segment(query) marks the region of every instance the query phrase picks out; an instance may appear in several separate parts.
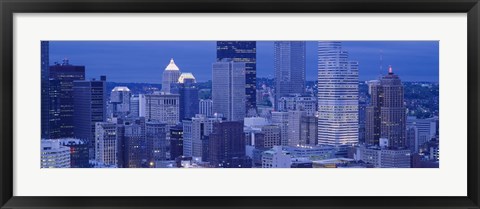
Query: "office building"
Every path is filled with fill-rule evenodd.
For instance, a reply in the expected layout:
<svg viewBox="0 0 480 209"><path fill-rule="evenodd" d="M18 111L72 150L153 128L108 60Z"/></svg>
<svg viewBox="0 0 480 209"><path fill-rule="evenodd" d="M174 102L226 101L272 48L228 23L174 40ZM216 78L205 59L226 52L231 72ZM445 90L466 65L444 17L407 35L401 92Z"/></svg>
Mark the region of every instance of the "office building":
<svg viewBox="0 0 480 209"><path fill-rule="evenodd" d="M213 117L209 118L204 115L197 114L196 116L190 119L183 120L183 152L184 156L201 158L204 152L204 145L209 136L213 129L213 124L224 120L220 117Z"/></svg>
<svg viewBox="0 0 480 209"><path fill-rule="evenodd" d="M209 117L213 116L213 111L212 109L213 105L213 101L210 99L201 99L199 102L199 114L205 115L205 116Z"/></svg>
<svg viewBox="0 0 480 209"><path fill-rule="evenodd" d="M246 113L251 109L256 109L256 41L217 41L217 62L220 62L225 59L230 59L234 62L240 62L245 63L245 75L244 79L245 101L244 100L245 107L241 109L243 109Z"/></svg>
<svg viewBox="0 0 480 209"><path fill-rule="evenodd" d="M289 152L282 150L282 146L275 146L271 149L263 152L262 155L262 168L290 168L292 163L292 158Z"/></svg>
<svg viewBox="0 0 480 209"><path fill-rule="evenodd" d="M145 97L146 105L145 112L146 116L145 116L147 120L156 120L161 122L165 122L169 127L174 126L179 123L179 94L172 94L161 92L156 92L152 94L146 94Z"/></svg>
<svg viewBox="0 0 480 209"><path fill-rule="evenodd" d="M155 121L149 121L145 123L145 136L146 144L145 149L146 159L148 163L148 167L155 167L157 161L163 161L167 160L167 128L166 124L161 122Z"/></svg>
<svg viewBox="0 0 480 209"><path fill-rule="evenodd" d="M342 49L342 42L318 42L318 143L326 145L335 145L354 144L358 143L358 62L349 60L348 52Z"/></svg>
<svg viewBox="0 0 480 209"><path fill-rule="evenodd" d="M223 122L213 123L213 130L209 137L209 150L210 154L209 159L210 165L214 167L233 168L248 168L252 166L252 160L246 156L245 147L245 136L243 132L243 122L233 121L227 121Z"/></svg>
<svg viewBox="0 0 480 209"><path fill-rule="evenodd" d="M59 139L60 145L63 146L68 147L70 150L70 168L88 168L90 167L89 162L89 150L88 146L86 142L82 140L73 138L61 138L63 139Z"/></svg>
<svg viewBox="0 0 480 209"><path fill-rule="evenodd" d="M299 145L308 145L313 146L317 144L318 130L318 118L314 116L310 116L306 115L300 118L300 138Z"/></svg>
<svg viewBox="0 0 480 209"><path fill-rule="evenodd" d="M117 124L110 122L97 122L95 125L95 161L107 167L112 166L117 166L119 162L118 161L118 155L121 151L121 147L118 140Z"/></svg>
<svg viewBox="0 0 480 209"><path fill-rule="evenodd" d="M357 150L355 157L356 160L360 160L367 163L372 165L377 168L411 168L411 155L410 150L406 149L389 149L381 148L377 146L369 147L363 146L359 146Z"/></svg>
<svg viewBox="0 0 480 209"><path fill-rule="evenodd" d="M306 116L306 113L303 111L289 111L288 114L288 146L295 146L306 145L306 142L302 141L301 138L302 133L301 126L302 118Z"/></svg>
<svg viewBox="0 0 480 209"><path fill-rule="evenodd" d="M174 160L179 157L183 156L183 142L184 144L183 135L183 125L176 125L178 126L171 127L170 130L170 159L173 160Z"/></svg>
<svg viewBox="0 0 480 209"><path fill-rule="evenodd" d="M113 116L117 116L121 115L125 116L129 114L130 112L131 97L132 95L130 89L127 87L121 86L117 86L113 88L110 94L110 104L112 108L112 112Z"/></svg>
<svg viewBox="0 0 480 209"><path fill-rule="evenodd" d="M406 125L407 127L407 133L408 135L409 126L412 130L413 127L413 134L412 132L409 138L407 135L407 142L410 146L408 147L413 148L414 152L418 152L420 146L433 139L436 137L437 129L436 124L437 118L433 118L419 119L415 117L407 117Z"/></svg>
<svg viewBox="0 0 480 209"><path fill-rule="evenodd" d="M317 112L317 98L310 96L304 96L297 94L291 94L279 98L277 104L277 110L280 111L286 112L290 110L303 111L305 111L308 116L315 116Z"/></svg>
<svg viewBox="0 0 480 209"><path fill-rule="evenodd" d="M146 139L146 122L145 118L141 117L142 118L127 118L121 119L117 121L118 141L120 149L119 158L118 156L119 167L124 168L141 168L150 167L149 156L152 153L148 151Z"/></svg>
<svg viewBox="0 0 480 209"><path fill-rule="evenodd" d="M194 85L196 82L195 78L192 73L182 73L178 80L178 91L180 104L179 109L179 116L181 120L194 117L195 115L199 113L199 107L198 88Z"/></svg>
<svg viewBox="0 0 480 209"><path fill-rule="evenodd" d="M64 59L62 64L57 63L49 68L50 88L50 98L57 102L49 107L52 109L49 116L49 120L53 121L57 120L57 122L49 123L54 125L48 128L50 129L57 130L58 136L56 137L63 138L74 137L74 107L73 84L75 80L85 80L85 66L75 66L70 64L68 60Z"/></svg>
<svg viewBox="0 0 480 209"><path fill-rule="evenodd" d="M288 146L289 128L288 124L289 122L289 116L288 112L272 112L272 119L271 117L272 124L279 126L281 130L281 145L284 146Z"/></svg>
<svg viewBox="0 0 480 209"><path fill-rule="evenodd" d="M165 69L163 73L162 82L162 92L167 93L171 93L171 85L177 83L179 78L181 74L180 70L172 58L170 61L170 62Z"/></svg>
<svg viewBox="0 0 480 209"><path fill-rule="evenodd" d="M50 134L49 122L50 114L49 116L50 107L49 102L50 104L49 93L49 84L50 80L49 73L49 41L41 41L41 90L40 88L41 94L41 138L53 138Z"/></svg>
<svg viewBox="0 0 480 209"><path fill-rule="evenodd" d="M275 83L275 110L279 110L277 107L280 98L288 95L293 93L296 94L301 94L305 93L306 61L306 42L302 41L275 41L274 44L274 61Z"/></svg>
<svg viewBox="0 0 480 209"><path fill-rule="evenodd" d="M371 99L370 106L367 107L366 112L366 144L371 146L374 145L379 145L379 138L387 138L389 141L389 146L392 148L405 148L407 144L406 141L406 108L404 104L404 87L398 75L395 75L391 67L389 67L388 74L382 77L379 82L372 83L371 88Z"/></svg>
<svg viewBox="0 0 480 209"><path fill-rule="evenodd" d="M66 146L61 145L59 140L52 139L52 140L47 139L43 139L42 141L41 139L41 157L40 161L41 165L41 168L69 168L71 164L70 159L70 148Z"/></svg>
<svg viewBox="0 0 480 209"><path fill-rule="evenodd" d="M221 114L229 121L239 121L243 120L246 114L245 107L245 103L246 99L244 90L245 82L245 63L241 62L225 61L220 61L212 64L212 88L213 112Z"/></svg>

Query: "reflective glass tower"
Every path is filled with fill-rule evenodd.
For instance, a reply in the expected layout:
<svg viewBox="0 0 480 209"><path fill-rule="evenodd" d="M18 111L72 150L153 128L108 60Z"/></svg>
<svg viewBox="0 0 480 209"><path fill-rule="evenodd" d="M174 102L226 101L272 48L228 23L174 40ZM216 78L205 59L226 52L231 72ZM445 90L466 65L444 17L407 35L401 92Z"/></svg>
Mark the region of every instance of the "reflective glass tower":
<svg viewBox="0 0 480 209"><path fill-rule="evenodd" d="M245 93L246 97L245 108L244 108L246 113L251 109L256 109L256 41L217 41L217 61L220 61L224 59L230 59L235 62L244 62L246 66L245 73Z"/></svg>

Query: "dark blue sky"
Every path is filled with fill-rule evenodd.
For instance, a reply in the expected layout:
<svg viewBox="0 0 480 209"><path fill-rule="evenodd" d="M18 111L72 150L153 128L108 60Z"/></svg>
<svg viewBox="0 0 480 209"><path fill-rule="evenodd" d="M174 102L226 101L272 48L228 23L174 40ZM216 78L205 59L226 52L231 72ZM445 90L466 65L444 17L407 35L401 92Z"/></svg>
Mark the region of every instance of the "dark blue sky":
<svg viewBox="0 0 480 209"><path fill-rule="evenodd" d="M50 64L61 61L67 57L72 65L85 65L87 79L107 75L107 80L117 82L132 82L161 83L162 72L169 62L170 58L174 58L175 62L182 72L192 72L198 81L211 80L211 65L216 59L216 43L211 41L50 41ZM380 51L383 51L383 69L386 73L388 65L392 66L395 73L399 75L403 81L433 81L438 82L439 70L439 42L435 41L348 41L343 43L343 48L348 51L351 59L359 62L359 72L360 80L369 80L377 78L380 73ZM257 77L266 77L273 78L273 42L262 41L257 43ZM317 42L307 42L307 80L316 80L317 68Z"/></svg>

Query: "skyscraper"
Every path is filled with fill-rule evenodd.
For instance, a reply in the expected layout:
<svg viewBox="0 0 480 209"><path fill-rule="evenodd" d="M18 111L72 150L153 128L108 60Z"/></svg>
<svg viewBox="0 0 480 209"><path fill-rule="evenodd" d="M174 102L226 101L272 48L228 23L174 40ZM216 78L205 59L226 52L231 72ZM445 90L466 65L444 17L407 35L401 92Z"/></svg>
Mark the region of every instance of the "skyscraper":
<svg viewBox="0 0 480 209"><path fill-rule="evenodd" d="M73 105L74 101L73 90L73 81L78 80L85 80L85 66L76 66L69 64L69 61L65 59L61 65L57 63L49 68L50 88L49 94L49 99L56 101L56 104L50 106L50 110L51 109L59 108L51 112L59 111L55 114L50 114L49 120L57 120L58 118L58 123L53 123L54 125L49 127L49 129L58 129L58 137L65 138L74 137L74 124L73 115L74 109Z"/></svg>
<svg viewBox="0 0 480 209"><path fill-rule="evenodd" d="M220 62L225 59L230 59L235 62L241 62L245 63L245 81L244 85L246 101L245 99L245 113L251 109L256 109L256 41L217 41L217 62Z"/></svg>
<svg viewBox="0 0 480 209"><path fill-rule="evenodd" d="M41 138L51 138L49 128L49 112L50 108L49 103L49 41L41 41Z"/></svg>
<svg viewBox="0 0 480 209"><path fill-rule="evenodd" d="M154 167L158 161L162 161L166 160L167 144L166 138L167 134L167 128L166 124L156 121L149 121L145 123L146 127L146 132L145 136L146 144L145 148L146 158L149 167Z"/></svg>
<svg viewBox="0 0 480 209"><path fill-rule="evenodd" d="M336 145L353 144L358 143L358 62L348 60L348 52L342 49L342 42L318 42L318 144Z"/></svg>
<svg viewBox="0 0 480 209"><path fill-rule="evenodd" d="M213 112L222 114L229 121L239 121L243 120L246 114L245 109L245 102L246 98L244 93L245 79L245 63L229 61L220 61L212 64L212 88Z"/></svg>
<svg viewBox="0 0 480 209"><path fill-rule="evenodd" d="M169 93L171 93L171 84L173 84L177 83L181 73L179 69L172 58L170 61L169 66L168 64L163 73L162 82L162 92Z"/></svg>
<svg viewBox="0 0 480 209"><path fill-rule="evenodd" d="M372 86L371 93L371 103L369 107L367 107L366 128L366 144L371 145L378 145L380 137L388 139L389 148L406 148L406 108L404 104L404 87L398 75L395 75L391 67L389 67L388 74L381 78L379 83Z"/></svg>
<svg viewBox="0 0 480 209"><path fill-rule="evenodd" d="M301 125L302 117L306 117L306 112L302 111L289 111L288 114L288 145L291 146L296 146L305 145L306 143L301 141Z"/></svg>
<svg viewBox="0 0 480 209"><path fill-rule="evenodd" d="M95 135L95 122L102 122L106 121L106 77L102 75L100 80L82 81L73 81L73 97L74 103L73 107L74 123L74 133L75 137L86 141L90 148L90 159L93 159L95 155L94 149Z"/></svg>
<svg viewBox="0 0 480 209"><path fill-rule="evenodd" d="M194 117L199 112L199 108L198 89L194 84L196 83L195 77L190 73L182 73L178 81L178 89L180 105L179 107L180 114L179 112L180 119L184 119Z"/></svg>
<svg viewBox="0 0 480 209"><path fill-rule="evenodd" d="M274 44L274 60L275 82L275 105L274 103L275 110L278 110L278 102L280 98L292 93L301 94L305 93L305 80L306 72L305 68L306 64L306 43L303 41L275 41Z"/></svg>
<svg viewBox="0 0 480 209"><path fill-rule="evenodd" d="M99 163L103 164L105 166L118 166L118 155L120 151L121 153L120 145L117 138L118 133L117 130L117 124L110 122L97 122L95 125L96 129L95 130L95 160Z"/></svg>
<svg viewBox="0 0 480 209"><path fill-rule="evenodd" d="M245 148L245 135L243 132L243 123L236 121L226 122L214 123L213 128L213 132L209 136L209 144L210 158L209 156L210 163L213 167L234 168L240 168L251 167L252 165L251 158L250 160L246 157Z"/></svg>
<svg viewBox="0 0 480 209"><path fill-rule="evenodd" d="M112 110L113 116L123 115L126 116L130 111L130 106L131 92L129 88L124 86L117 86L113 88L110 94L110 103L112 106Z"/></svg>
<svg viewBox="0 0 480 209"><path fill-rule="evenodd" d="M272 124L274 124L280 127L281 131L281 145L284 146L288 146L289 126L289 116L288 112L278 112L274 111L276 112L272 112Z"/></svg>
<svg viewBox="0 0 480 209"><path fill-rule="evenodd" d="M183 145L184 141L183 134L183 125L176 125L178 126L171 127L170 130L170 158L171 160L175 160L178 157L183 156Z"/></svg>

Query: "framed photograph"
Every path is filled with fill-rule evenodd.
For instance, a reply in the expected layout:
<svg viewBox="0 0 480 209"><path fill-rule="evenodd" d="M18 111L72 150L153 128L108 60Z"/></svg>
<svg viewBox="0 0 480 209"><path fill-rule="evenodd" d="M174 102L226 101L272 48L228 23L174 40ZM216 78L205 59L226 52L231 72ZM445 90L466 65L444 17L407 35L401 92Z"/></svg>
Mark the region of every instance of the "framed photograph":
<svg viewBox="0 0 480 209"><path fill-rule="evenodd" d="M161 0L143 1L1 1L1 83L0 208L281 208L479 208L478 103L480 8L478 0L388 1L279 1L263 0L246 2L238 1L197 0L173 1Z"/></svg>

